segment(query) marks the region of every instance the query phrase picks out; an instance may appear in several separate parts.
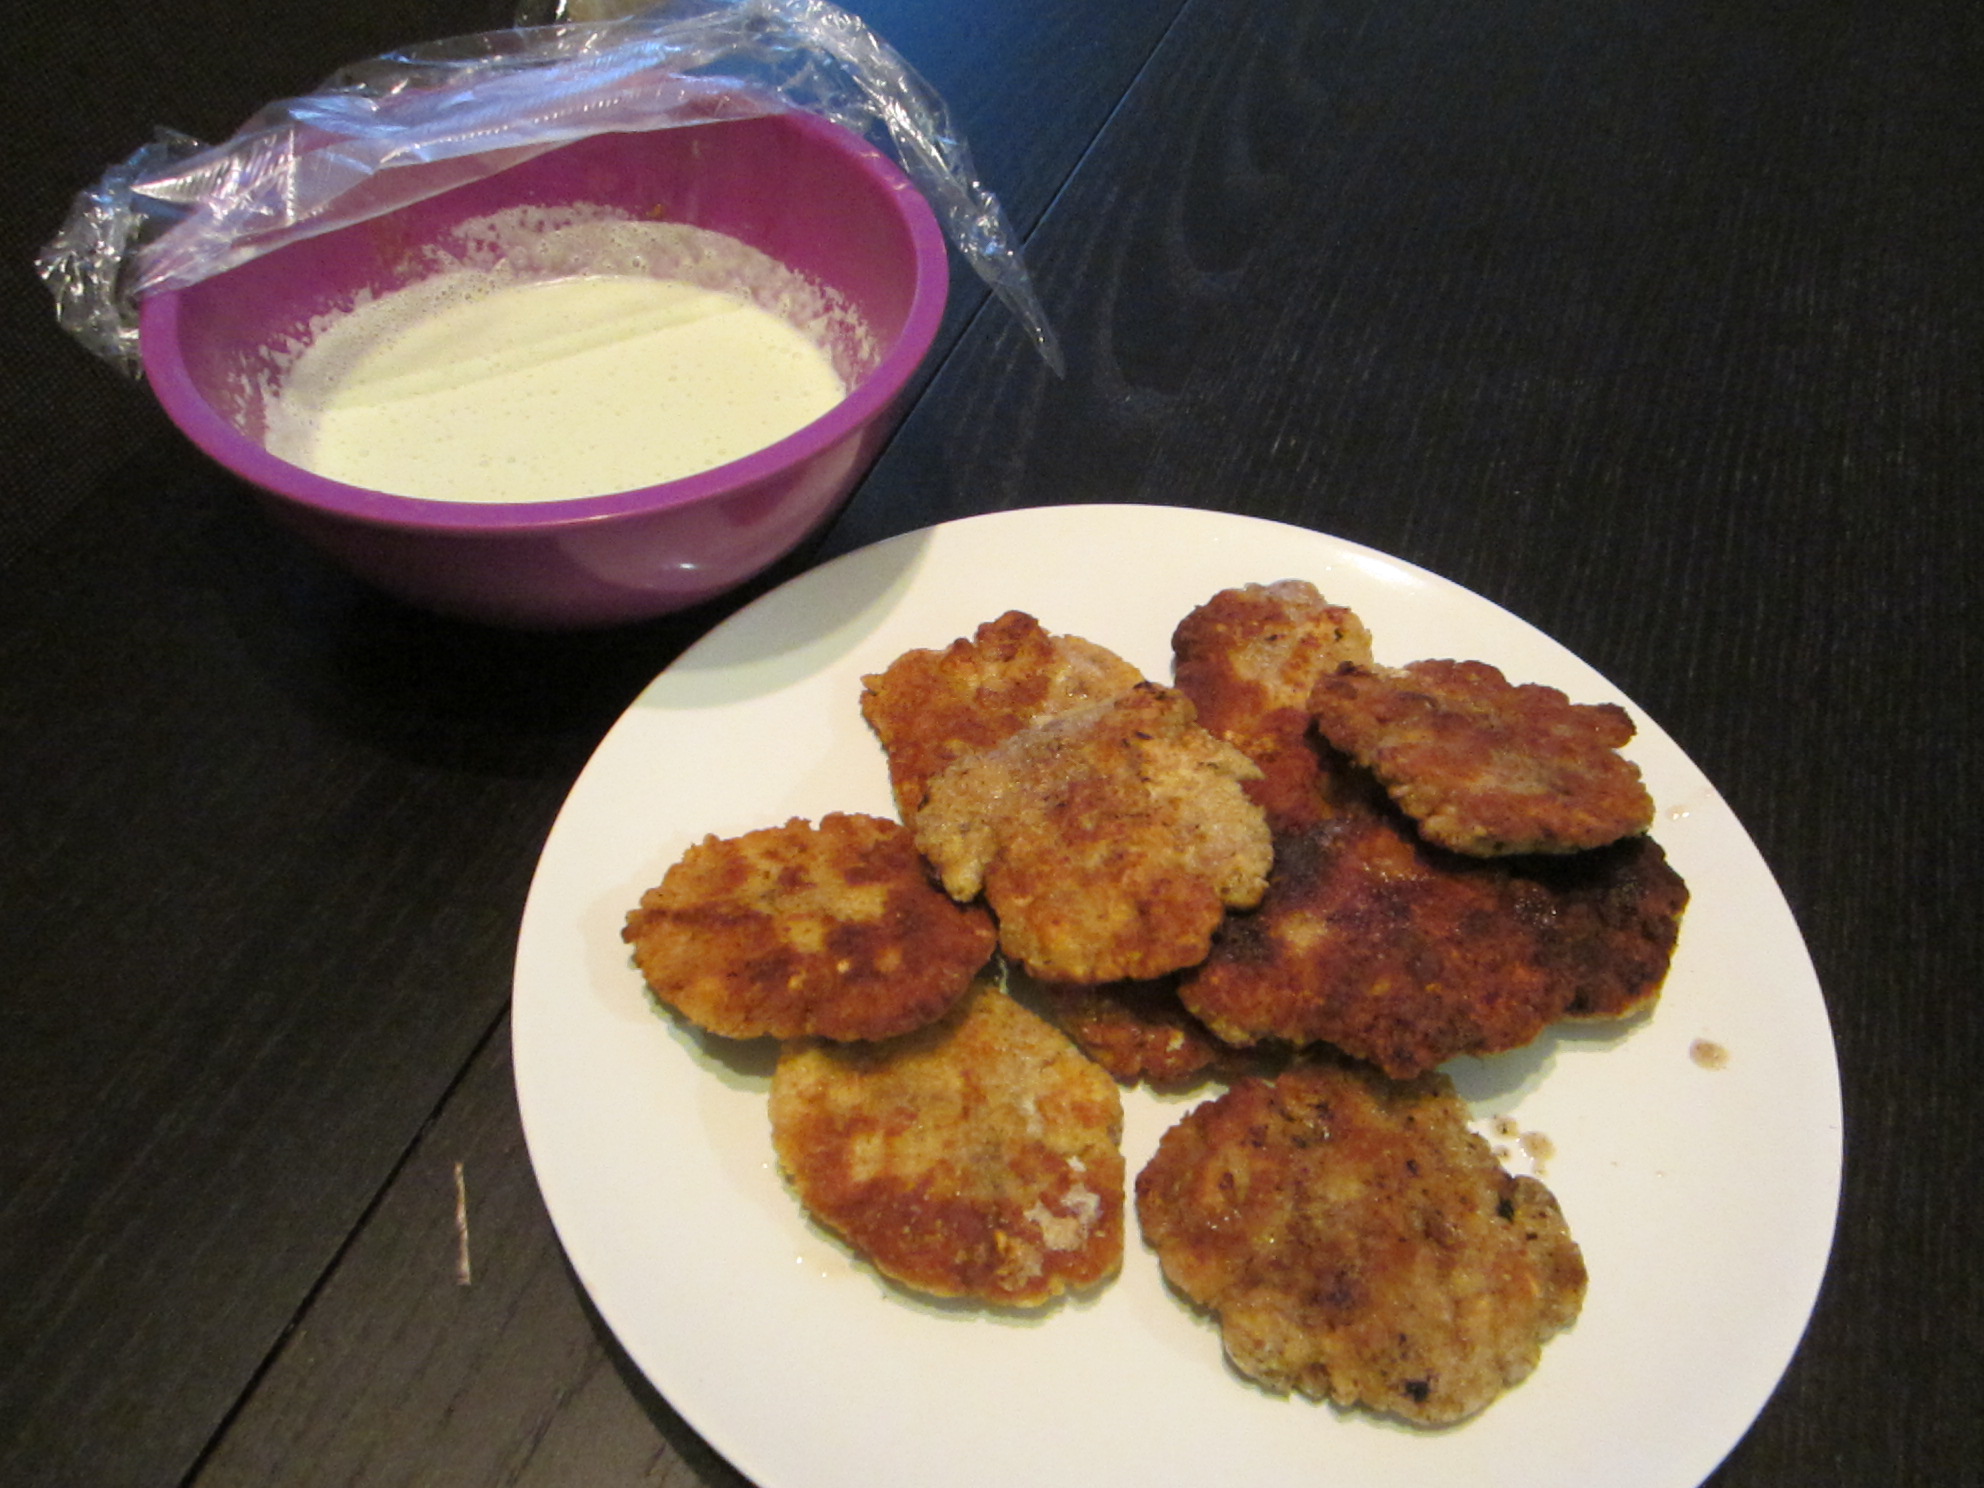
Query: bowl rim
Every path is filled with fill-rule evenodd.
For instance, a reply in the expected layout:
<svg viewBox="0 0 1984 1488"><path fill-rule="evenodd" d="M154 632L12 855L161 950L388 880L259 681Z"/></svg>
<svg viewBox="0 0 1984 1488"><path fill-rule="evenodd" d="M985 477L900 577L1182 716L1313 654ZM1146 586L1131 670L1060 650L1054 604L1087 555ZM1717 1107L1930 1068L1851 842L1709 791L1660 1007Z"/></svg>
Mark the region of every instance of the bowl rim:
<svg viewBox="0 0 1984 1488"><path fill-rule="evenodd" d="M730 462L671 481L596 495L530 502L460 501L392 494L323 477L272 454L224 419L192 384L179 348L183 290L165 290L147 297L139 306L141 360L154 394L169 416L204 453L263 492L321 514L382 528L499 534L548 533L628 516L675 511L753 488L838 446L881 415L908 383L933 343L947 305L949 274L947 243L930 204L894 161L850 129L799 109L728 122L753 123L766 118L814 135L835 148L880 188L909 236L914 275L910 304L894 345L859 384L827 412L786 437Z"/></svg>

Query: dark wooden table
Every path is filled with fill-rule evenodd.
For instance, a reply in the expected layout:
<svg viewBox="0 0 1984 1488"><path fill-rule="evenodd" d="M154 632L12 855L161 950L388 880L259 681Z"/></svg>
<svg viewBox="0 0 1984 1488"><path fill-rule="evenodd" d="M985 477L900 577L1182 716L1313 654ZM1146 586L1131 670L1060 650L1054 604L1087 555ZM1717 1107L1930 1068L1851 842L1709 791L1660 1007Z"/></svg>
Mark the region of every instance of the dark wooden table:
<svg viewBox="0 0 1984 1488"><path fill-rule="evenodd" d="M857 7L945 92L1018 227L1069 354L1066 380L1049 378L1008 319L962 279L934 372L892 448L803 564L955 515L1055 502L1158 502L1264 515L1368 543L1445 574L1541 625L1648 708L1723 790L1785 887L1822 977L1842 1064L1848 1158L1834 1263L1802 1349L1752 1431L1711 1481L1723 1486L1977 1483L1984 1472L1984 1270L1973 1154L1984 1124L1977 849L1984 715L1984 11L1963 3L1514 0L1111 0L1110 5L873 3ZM435 620L368 593L278 531L131 386L60 336L28 265L77 190L163 123L217 139L259 104L393 44L504 24L496 0L293 7L193 1L31 10L8 44L0 640L0 1483L95 1488L230 1484L739 1484L625 1361L568 1272L531 1181L511 1087L506 1010L514 932L539 843L579 766L626 701L735 603L603 635L530 637ZM456 1165L467 1177L478 1243L473 1286L455 1277Z"/></svg>

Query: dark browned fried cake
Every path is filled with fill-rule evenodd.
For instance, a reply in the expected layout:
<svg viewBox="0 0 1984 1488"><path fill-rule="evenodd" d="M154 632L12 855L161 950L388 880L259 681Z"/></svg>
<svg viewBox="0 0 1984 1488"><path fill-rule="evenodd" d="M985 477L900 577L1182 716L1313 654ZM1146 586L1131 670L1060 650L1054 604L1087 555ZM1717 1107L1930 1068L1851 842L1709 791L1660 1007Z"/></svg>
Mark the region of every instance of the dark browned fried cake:
<svg viewBox="0 0 1984 1488"><path fill-rule="evenodd" d="M1185 1005L1226 1042L1328 1043L1405 1079L1458 1054L1491 1052L1525 1045L1564 1011L1568 999L1539 961L1534 932L1513 913L1503 876L1434 857L1391 819L1373 815L1335 819L1276 841L1276 872L1260 909L1227 925L1208 960L1180 985Z"/></svg>
<svg viewBox="0 0 1984 1488"><path fill-rule="evenodd" d="M1367 665L1371 661L1370 636L1349 609L1328 603L1312 584L1300 579L1222 590L1180 622L1172 638L1175 686L1194 702L1200 724L1250 757L1261 768L1262 778L1248 783L1247 792L1264 807L1275 831L1304 828L1329 815L1311 730L1310 698L1317 681L1347 662Z"/></svg>
<svg viewBox="0 0 1984 1488"><path fill-rule="evenodd" d="M1265 889L1272 849L1261 809L1246 797L1241 783L1258 773L1243 754L1196 726L1190 702L1172 690L1144 682L1127 694L1034 724L989 749L958 759L932 780L916 821L916 842L953 897L965 902L983 892L999 923L1000 948L1040 980L1089 983L1158 977L1201 960L1227 908L1254 905Z"/></svg>
<svg viewBox="0 0 1984 1488"><path fill-rule="evenodd" d="M1274 1080L1253 1078L1195 1109L1167 1133L1135 1184L1141 1232L1174 1287L1218 1318L1226 1352L1238 1369L1269 1386L1437 1426L1465 1419L1533 1372L1545 1340L1577 1318L1587 1285L1584 1263L1550 1191L1534 1178L1510 1176L1497 1165L1487 1144L1467 1129L1467 1110L1440 1075L1400 1084L1347 1064L1300 1064Z"/></svg>
<svg viewBox="0 0 1984 1488"><path fill-rule="evenodd" d="M1526 920L1538 929L1543 963L1570 993L1565 1016L1575 1019L1616 1019L1639 1011L1656 1001L1672 958L1690 892L1656 841L1643 835L1587 852L1509 860Z"/></svg>
<svg viewBox="0 0 1984 1488"><path fill-rule="evenodd" d="M1182 1087L1207 1076L1234 1076L1260 1065L1259 1056L1223 1043L1184 1007L1177 994L1175 976L1143 981L1121 981L1092 986L1063 983L1038 984L1054 1022L1089 1056L1123 1084L1147 1083L1160 1088Z"/></svg>
<svg viewBox="0 0 1984 1488"><path fill-rule="evenodd" d="M1460 1054L1484 1054L1523 1046L1561 1017L1624 1015L1657 997L1675 942L1687 890L1652 839L1636 838L1572 857L1475 860L1424 845L1393 813L1343 816L1277 839L1275 870L1267 895L1254 913L1229 918L1206 961L1181 980L1180 998L1220 1039L1236 1045L1268 1040L1331 1045L1407 1079Z"/></svg>
<svg viewBox="0 0 1984 1488"><path fill-rule="evenodd" d="M1495 667L1479 661L1428 660L1395 669L1347 664L1316 682L1310 701L1318 729L1331 743L1371 770L1429 840L1459 852L1482 855L1581 851L1646 831L1653 808L1637 767L1617 752L1636 731L1628 714L1615 704L1575 705L1559 690L1535 684L1511 685Z"/></svg>
<svg viewBox="0 0 1984 1488"><path fill-rule="evenodd" d="M901 1038L873 1044L790 1043L782 1052L770 1089L772 1133L779 1160L806 1209L890 1277L922 1292L1012 1306L1037 1306L1066 1290L1092 1286L1117 1272L1121 1260L1125 1201L1120 1098L1115 1084L1060 1033L987 980L944 1021Z"/></svg>
<svg viewBox="0 0 1984 1488"><path fill-rule="evenodd" d="M623 932L655 997L706 1030L731 1037L820 1035L832 1039L874 1039L906 1032L936 1019L955 1003L992 956L997 932L983 907L956 904L932 882L906 827L872 816L829 814L815 827L800 819L726 840L711 835L688 851L628 916Z"/></svg>
<svg viewBox="0 0 1984 1488"><path fill-rule="evenodd" d="M883 672L865 677L861 709L887 753L893 792L903 821L913 826L931 779L955 759L990 748L1035 722L1120 694L1143 680L1137 669L1105 649L1078 637L1050 635L1031 615L1011 610L942 650L913 650L902 655Z"/></svg>

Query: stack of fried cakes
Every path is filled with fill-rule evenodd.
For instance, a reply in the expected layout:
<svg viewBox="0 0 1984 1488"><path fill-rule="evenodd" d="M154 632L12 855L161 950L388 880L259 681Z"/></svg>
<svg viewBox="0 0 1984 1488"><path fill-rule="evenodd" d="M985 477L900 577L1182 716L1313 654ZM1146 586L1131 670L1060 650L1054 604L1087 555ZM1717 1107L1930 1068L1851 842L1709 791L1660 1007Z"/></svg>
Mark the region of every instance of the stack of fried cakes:
<svg viewBox="0 0 1984 1488"><path fill-rule="evenodd" d="M1549 1190L1503 1171L1437 1066L1451 1057L1517 1048L1562 1018L1620 1017L1651 1005L1670 960L1687 891L1647 832L1653 805L1621 747L1634 730L1623 709L1508 680L1484 662L1436 660L1383 668L1358 617L1295 580L1225 590L1181 620L1173 638L1174 686L1156 684L1101 646L1011 611L939 650L912 650L865 680L860 709L884 746L900 822L840 815L698 844L630 914L624 933L656 999L709 1032L783 1040L770 1098L774 1149L801 1203L887 1277L918 1292L1026 1307L1106 1281L1121 1265L1126 1202L1118 1083L1229 1083L1167 1133L1134 1187L1140 1229L1175 1289L1219 1320L1229 1358L1261 1383L1434 1425L1466 1418L1534 1368L1543 1342L1579 1313L1584 1263Z"/></svg>

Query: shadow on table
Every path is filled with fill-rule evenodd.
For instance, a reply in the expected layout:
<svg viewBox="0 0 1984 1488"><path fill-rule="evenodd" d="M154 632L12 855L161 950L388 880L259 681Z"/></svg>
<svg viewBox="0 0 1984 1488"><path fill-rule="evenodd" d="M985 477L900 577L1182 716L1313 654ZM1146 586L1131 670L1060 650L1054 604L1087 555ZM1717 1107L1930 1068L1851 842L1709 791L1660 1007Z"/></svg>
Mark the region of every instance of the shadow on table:
<svg viewBox="0 0 1984 1488"><path fill-rule="evenodd" d="M208 592L241 649L269 686L335 730L413 762L499 775L568 775L584 762L599 737L648 682L719 621L811 565L822 543L817 536L743 588L676 615L604 630L573 632L516 631L431 614L383 594L331 564L257 508L252 492L217 472L184 468L168 471L183 489L169 496L204 506L199 543L182 545L183 580Z"/></svg>

